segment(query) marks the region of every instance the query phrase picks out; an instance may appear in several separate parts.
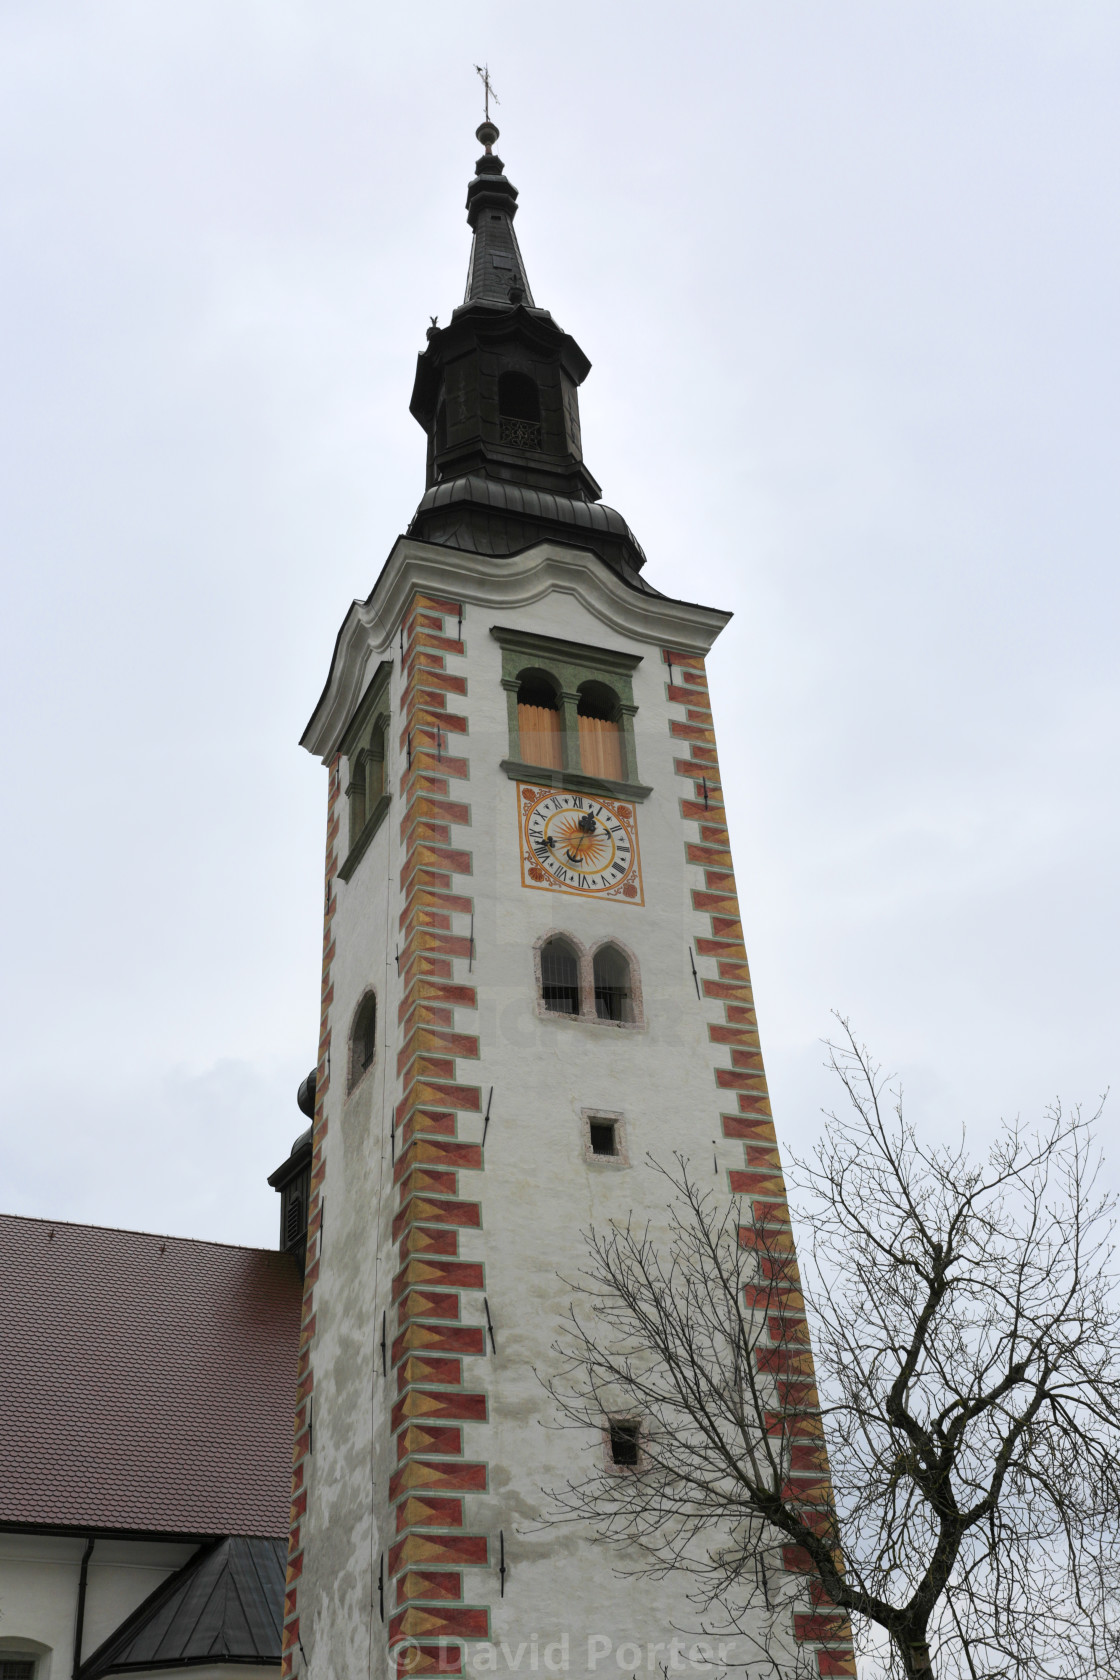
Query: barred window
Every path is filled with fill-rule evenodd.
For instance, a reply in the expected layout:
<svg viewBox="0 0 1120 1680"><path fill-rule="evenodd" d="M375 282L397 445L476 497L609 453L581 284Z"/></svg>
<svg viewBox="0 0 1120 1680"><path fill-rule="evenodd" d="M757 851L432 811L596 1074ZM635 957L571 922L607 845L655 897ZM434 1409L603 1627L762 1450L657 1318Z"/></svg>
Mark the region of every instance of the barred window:
<svg viewBox="0 0 1120 1680"><path fill-rule="evenodd" d="M624 954L614 945L606 945L596 952L593 961L594 990L596 1015L601 1020L624 1022L632 1019L632 993L630 964Z"/></svg>
<svg viewBox="0 0 1120 1680"><path fill-rule="evenodd" d="M571 946L562 938L556 937L547 941L541 949L541 968L542 998L547 1011L559 1014L578 1015L580 1010L579 987L579 965L577 955Z"/></svg>

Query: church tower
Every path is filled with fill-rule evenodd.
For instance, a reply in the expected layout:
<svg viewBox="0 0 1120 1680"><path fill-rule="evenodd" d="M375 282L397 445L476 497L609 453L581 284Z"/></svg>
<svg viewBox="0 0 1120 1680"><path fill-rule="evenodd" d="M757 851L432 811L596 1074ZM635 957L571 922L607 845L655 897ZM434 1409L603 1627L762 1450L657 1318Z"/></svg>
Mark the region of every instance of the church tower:
<svg viewBox="0 0 1120 1680"><path fill-rule="evenodd" d="M329 770L321 1027L313 1104L306 1273L285 1632L285 1674L324 1680L515 1670L586 1674L590 1636L603 1674L659 1673L668 1641L690 1622L683 1583L616 1577L611 1557L571 1530L541 1526L542 1489L564 1484L588 1451L626 1455L627 1442L550 1429L543 1385L588 1225L664 1219L664 1182L646 1161L684 1151L774 1226L789 1226L737 902L704 661L729 614L660 593L643 579L644 552L624 519L605 504L583 457L578 392L591 366L579 345L534 299L515 230L517 201L487 121L466 207L473 238L465 299L419 354L410 409L426 437L425 493L367 597L345 615L324 690L301 742ZM774 1331L774 1360L811 1382L803 1321L792 1304ZM821 1449L813 1441L794 1453L793 1476L821 1485ZM790 1637L812 1656L824 1616L793 1617ZM816 1654L821 1673L855 1673L833 1644Z"/></svg>

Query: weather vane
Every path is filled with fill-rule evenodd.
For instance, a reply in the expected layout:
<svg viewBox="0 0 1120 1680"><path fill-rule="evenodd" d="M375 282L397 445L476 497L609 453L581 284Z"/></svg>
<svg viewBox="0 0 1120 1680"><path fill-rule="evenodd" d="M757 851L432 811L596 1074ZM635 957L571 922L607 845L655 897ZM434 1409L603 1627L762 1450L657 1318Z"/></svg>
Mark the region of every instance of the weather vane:
<svg viewBox="0 0 1120 1680"><path fill-rule="evenodd" d="M492 98L495 104L501 103L491 84L488 65L475 65L474 67L484 86L484 98L485 122L490 123L490 115L489 106Z"/></svg>

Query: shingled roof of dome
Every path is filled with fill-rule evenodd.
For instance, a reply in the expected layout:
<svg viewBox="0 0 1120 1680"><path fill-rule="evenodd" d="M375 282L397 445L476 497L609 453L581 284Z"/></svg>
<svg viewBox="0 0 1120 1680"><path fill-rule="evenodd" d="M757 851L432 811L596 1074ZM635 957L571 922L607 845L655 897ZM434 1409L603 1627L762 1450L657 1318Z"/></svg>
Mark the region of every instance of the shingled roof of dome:
<svg viewBox="0 0 1120 1680"><path fill-rule="evenodd" d="M183 1568L160 1585L78 1670L79 1680L98 1680L101 1675L220 1662L280 1664L287 1544L285 1540L233 1537L201 1549Z"/></svg>
<svg viewBox="0 0 1120 1680"><path fill-rule="evenodd" d="M292 1428L302 1289L298 1264L285 1253L0 1214L0 1343L6 1352L0 1368L0 1526L100 1531L280 1537L288 1531Z"/></svg>
<svg viewBox="0 0 1120 1680"><path fill-rule="evenodd" d="M484 548L489 533L480 522L465 527L461 537L442 531L433 539L449 546L460 546L483 552L515 553L551 536L584 547L596 548L596 538L610 540L608 564L629 584L647 595L660 593L638 576L645 554L623 516L608 505L474 473L442 481L426 490L409 527L409 534L427 538L432 516L463 506L487 510L512 523L509 539Z"/></svg>

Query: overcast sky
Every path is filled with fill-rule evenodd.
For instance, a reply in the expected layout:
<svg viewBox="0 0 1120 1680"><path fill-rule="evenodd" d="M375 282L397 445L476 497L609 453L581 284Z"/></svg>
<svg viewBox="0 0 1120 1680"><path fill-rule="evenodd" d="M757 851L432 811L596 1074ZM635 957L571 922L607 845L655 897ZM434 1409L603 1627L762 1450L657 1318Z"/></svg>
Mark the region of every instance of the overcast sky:
<svg viewBox="0 0 1120 1680"><path fill-rule="evenodd" d="M1111 0L737 0L733 3L359 4L352 0L5 0L0 10L5 778L0 1209L246 1242L275 1241L276 1198L263 1182L302 1125L293 1096L317 1043L325 771L298 747L348 601L367 591L422 492L423 438L406 408L425 325L460 301L470 241L462 209L481 113L473 62L489 59L532 289L593 359L582 405L588 464L644 543L658 588L735 610L711 662L722 762L767 1063L782 1138L803 1146L829 1097L819 1042L839 1008L906 1083L912 1116L932 1134L1096 1096L1117 1076L1117 355L1120 8Z"/></svg>

